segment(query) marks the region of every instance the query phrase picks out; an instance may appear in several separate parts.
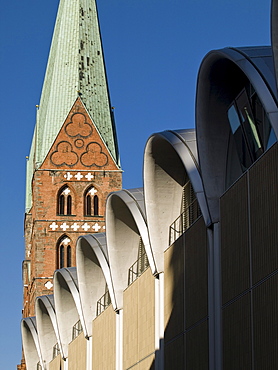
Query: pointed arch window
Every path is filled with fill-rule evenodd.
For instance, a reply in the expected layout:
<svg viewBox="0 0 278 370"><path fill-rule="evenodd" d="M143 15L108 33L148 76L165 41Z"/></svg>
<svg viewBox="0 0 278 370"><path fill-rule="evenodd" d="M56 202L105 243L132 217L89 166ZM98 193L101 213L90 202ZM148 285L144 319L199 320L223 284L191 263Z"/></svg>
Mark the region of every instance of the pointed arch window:
<svg viewBox="0 0 278 370"><path fill-rule="evenodd" d="M56 257L57 262L56 265L57 269L59 269L65 267L71 267L72 265L72 256L71 239L67 236L66 235L59 239L59 240L57 244L57 254L56 252L57 259Z"/></svg>
<svg viewBox="0 0 278 370"><path fill-rule="evenodd" d="M96 195L97 191L94 187L90 187L86 192L84 196L84 215L87 216L98 216L99 214L99 198L97 194Z"/></svg>
<svg viewBox="0 0 278 370"><path fill-rule="evenodd" d="M58 194L57 205L57 211L58 215L72 215L72 200L71 191L68 186L63 186L65 187L61 188Z"/></svg>

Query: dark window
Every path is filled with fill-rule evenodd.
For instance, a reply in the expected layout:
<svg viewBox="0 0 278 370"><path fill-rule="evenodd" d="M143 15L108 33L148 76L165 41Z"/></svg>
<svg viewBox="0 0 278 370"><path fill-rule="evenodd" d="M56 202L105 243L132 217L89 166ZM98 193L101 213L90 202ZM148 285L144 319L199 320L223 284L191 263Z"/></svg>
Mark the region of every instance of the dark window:
<svg viewBox="0 0 278 370"><path fill-rule="evenodd" d="M87 216L98 216L99 214L99 197L96 195L97 191L94 187L90 187L86 192L84 196L84 215Z"/></svg>
<svg viewBox="0 0 278 370"><path fill-rule="evenodd" d="M71 195L68 195L67 198L67 215L71 215L72 214L71 209L72 211L72 199Z"/></svg>
<svg viewBox="0 0 278 370"><path fill-rule="evenodd" d="M63 194L62 193L59 197L59 212L57 212L61 215L64 215L65 198Z"/></svg>
<svg viewBox="0 0 278 370"><path fill-rule="evenodd" d="M71 242L70 238L67 236L62 236L64 237L60 238L57 244L57 259L56 268L59 269L65 267L71 267L72 265L72 249L70 244Z"/></svg>
<svg viewBox="0 0 278 370"><path fill-rule="evenodd" d="M71 267L71 246L68 246L67 249L67 267Z"/></svg>
<svg viewBox="0 0 278 370"><path fill-rule="evenodd" d="M89 193L86 197L85 211L85 215L91 216L92 212L91 211L91 196Z"/></svg>
<svg viewBox="0 0 278 370"><path fill-rule="evenodd" d="M267 115L255 91L250 84L245 88L243 89L230 106L227 113L231 129L235 140L235 144L239 159L243 170L249 168L254 161L261 156L263 152L271 146L276 140L276 138Z"/></svg>
<svg viewBox="0 0 278 370"><path fill-rule="evenodd" d="M59 268L63 268L64 266L64 246L62 245L60 245L59 252L60 257L59 260Z"/></svg>
<svg viewBox="0 0 278 370"><path fill-rule="evenodd" d="M72 215L72 197L70 194L71 191L70 191L69 187L65 186L59 191L58 196L57 207L57 211L58 215Z"/></svg>
<svg viewBox="0 0 278 370"><path fill-rule="evenodd" d="M99 200L97 195L95 195L94 198L94 214L95 216L99 214Z"/></svg>

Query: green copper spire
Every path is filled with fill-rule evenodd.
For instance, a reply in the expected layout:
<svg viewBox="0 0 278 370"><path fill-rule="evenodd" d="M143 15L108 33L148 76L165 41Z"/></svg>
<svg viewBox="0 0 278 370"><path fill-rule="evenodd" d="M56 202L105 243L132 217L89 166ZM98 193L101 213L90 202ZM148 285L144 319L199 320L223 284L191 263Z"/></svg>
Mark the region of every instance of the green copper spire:
<svg viewBox="0 0 278 370"><path fill-rule="evenodd" d="M37 121L31 149L27 167L27 185L26 204L27 210L31 205L31 182L33 171L41 165L52 145L76 99L79 95L107 147L115 161L119 166L119 161L116 134L109 96L97 12L95 0L60 0L58 12L50 52L39 107L37 113Z"/></svg>

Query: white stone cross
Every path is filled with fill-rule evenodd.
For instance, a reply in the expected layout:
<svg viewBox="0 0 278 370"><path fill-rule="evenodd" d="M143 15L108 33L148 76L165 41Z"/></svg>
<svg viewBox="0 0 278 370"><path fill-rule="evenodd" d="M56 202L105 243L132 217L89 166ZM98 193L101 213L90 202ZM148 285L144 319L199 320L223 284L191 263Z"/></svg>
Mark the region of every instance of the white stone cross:
<svg viewBox="0 0 278 370"><path fill-rule="evenodd" d="M71 227L74 231L77 231L80 226L75 222Z"/></svg>
<svg viewBox="0 0 278 370"><path fill-rule="evenodd" d="M64 245L67 245L72 241L67 237L63 239L62 242Z"/></svg>
<svg viewBox="0 0 278 370"><path fill-rule="evenodd" d="M85 178L86 178L90 181L95 177L90 173L89 172L86 176L85 174Z"/></svg>
<svg viewBox="0 0 278 370"><path fill-rule="evenodd" d="M55 223L57 222L52 222L52 223L49 227L53 230L51 231L55 231L58 227L59 226Z"/></svg>
<svg viewBox="0 0 278 370"><path fill-rule="evenodd" d="M97 223L93 226L92 227L95 231L96 232L100 231L98 230L101 229L101 226L97 225L99 224Z"/></svg>
<svg viewBox="0 0 278 370"><path fill-rule="evenodd" d="M70 189L67 187L63 192L63 194L68 195L70 193Z"/></svg>
<svg viewBox="0 0 278 370"><path fill-rule="evenodd" d="M50 281L46 281L48 282L44 284L47 289L51 289L53 286L52 282Z"/></svg>
<svg viewBox="0 0 278 370"><path fill-rule="evenodd" d="M64 179L65 177L68 181L69 180L74 176L70 174L72 173L68 172L64 175Z"/></svg>
<svg viewBox="0 0 278 370"><path fill-rule="evenodd" d="M97 192L98 191L94 188L90 189L89 193L92 195L96 194Z"/></svg>
<svg viewBox="0 0 278 370"><path fill-rule="evenodd" d="M83 176L79 171L74 177L79 181L80 180L84 177Z"/></svg>
<svg viewBox="0 0 278 370"><path fill-rule="evenodd" d="M66 231L69 227L66 223L65 221L63 224L61 224L60 228L64 231Z"/></svg>
<svg viewBox="0 0 278 370"><path fill-rule="evenodd" d="M84 231L88 231L89 227L90 229L90 224L89 226L86 222L83 226L82 224L82 229L83 227Z"/></svg>

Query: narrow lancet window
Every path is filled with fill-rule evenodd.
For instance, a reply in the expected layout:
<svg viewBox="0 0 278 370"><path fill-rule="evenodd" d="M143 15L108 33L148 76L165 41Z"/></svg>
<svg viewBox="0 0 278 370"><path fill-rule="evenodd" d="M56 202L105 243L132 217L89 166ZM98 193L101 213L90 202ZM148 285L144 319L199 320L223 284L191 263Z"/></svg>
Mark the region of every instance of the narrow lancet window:
<svg viewBox="0 0 278 370"><path fill-rule="evenodd" d="M56 256L57 254L56 268L59 269L65 267L71 267L72 265L72 256L71 243L71 239L67 236L65 235L61 238L60 238L57 244L57 251Z"/></svg>
<svg viewBox="0 0 278 370"><path fill-rule="evenodd" d="M57 211L58 215L72 215L72 197L70 194L71 191L70 191L69 187L65 186L60 190L58 194L57 207Z"/></svg>
<svg viewBox="0 0 278 370"><path fill-rule="evenodd" d="M97 191L94 187L90 187L86 192L84 196L84 215L87 216L98 216L99 214L99 198L97 194L96 196Z"/></svg>

